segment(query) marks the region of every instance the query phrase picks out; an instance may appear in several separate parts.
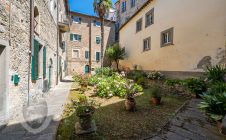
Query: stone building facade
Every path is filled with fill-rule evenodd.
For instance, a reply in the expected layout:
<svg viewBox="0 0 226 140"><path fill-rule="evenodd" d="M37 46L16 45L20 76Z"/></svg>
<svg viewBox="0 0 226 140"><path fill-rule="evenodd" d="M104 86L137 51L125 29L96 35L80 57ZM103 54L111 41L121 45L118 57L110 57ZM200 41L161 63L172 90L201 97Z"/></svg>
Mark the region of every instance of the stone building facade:
<svg viewBox="0 0 226 140"><path fill-rule="evenodd" d="M88 73L90 70L89 65L90 59L89 59L91 55L91 69L93 72L96 68L101 67L100 59L101 47L101 32L100 23L97 17L83 14L75 12L71 12L72 22L71 20L72 23L70 27L70 32L68 35L68 50L67 54L68 60L68 74L72 74L77 73L81 74ZM115 41L115 22L110 20L106 19L104 25L104 43L105 41L104 52L109 44L113 44Z"/></svg>
<svg viewBox="0 0 226 140"><path fill-rule="evenodd" d="M62 0L61 4L57 3L57 0L34 0L34 40L33 38L34 45L30 51L30 31L31 27L30 16L31 13L30 8L30 1L22 0L13 1L11 0L0 0L0 72L3 76L0 77L0 120L1 122L17 115L22 106L28 102L28 100L33 101L46 94L50 88L56 85L59 72L59 70L62 64L58 65L60 56L66 61L66 51L62 52L60 45L61 41L60 38L66 40L61 33L62 27L58 27L58 22L60 15L68 15L69 8L67 0ZM29 54L31 54L31 61L29 61ZM30 81L28 83L28 77L30 77ZM57 13L60 13L58 18Z"/></svg>

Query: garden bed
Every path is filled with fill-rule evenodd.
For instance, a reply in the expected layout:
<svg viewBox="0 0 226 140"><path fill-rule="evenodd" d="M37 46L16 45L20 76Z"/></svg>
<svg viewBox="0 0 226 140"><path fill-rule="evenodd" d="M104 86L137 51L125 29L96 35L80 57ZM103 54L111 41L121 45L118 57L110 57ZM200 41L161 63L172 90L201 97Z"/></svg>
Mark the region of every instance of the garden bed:
<svg viewBox="0 0 226 140"><path fill-rule="evenodd" d="M167 93L170 90L164 90L164 94L162 98L162 103L160 106L156 106L150 103L151 96L148 91L148 89L144 90L144 92L139 94L135 97L137 104L137 111L133 112L129 112L125 111L124 99L117 97L113 97L109 99L97 97L92 97L93 88L88 86L89 90L84 94L80 94L79 91L72 90L69 96L69 103L66 105L62 120L59 126L57 140L66 140L73 139L80 140L84 140L113 139L130 139L128 140L136 139L140 139L152 136L162 127L166 124L167 121L175 115L175 111L183 105L188 99L180 96ZM94 115L94 119L96 122L97 128L97 132L93 134L81 136L75 135L75 124L78 120L75 114L75 110L70 101L78 98L83 95L90 96L89 99L95 100L97 104L101 104L96 110ZM73 89L79 88L78 84L74 82Z"/></svg>

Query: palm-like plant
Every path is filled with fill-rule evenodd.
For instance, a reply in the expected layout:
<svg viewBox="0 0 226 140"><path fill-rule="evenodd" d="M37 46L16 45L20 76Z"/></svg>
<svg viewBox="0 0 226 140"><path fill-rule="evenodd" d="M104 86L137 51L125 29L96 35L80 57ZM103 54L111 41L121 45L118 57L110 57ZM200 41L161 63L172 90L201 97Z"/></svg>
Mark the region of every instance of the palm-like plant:
<svg viewBox="0 0 226 140"><path fill-rule="evenodd" d="M101 25L101 67L103 67L103 56L104 40L104 18L109 12L110 8L112 8L112 1L110 0L94 0L93 6L94 8L94 12L97 13L100 19Z"/></svg>
<svg viewBox="0 0 226 140"><path fill-rule="evenodd" d="M125 53L124 49L120 47L119 43L115 43L115 44L109 47L106 52L107 53L107 57L112 61L115 61L117 68L118 72L119 70L119 60L124 59Z"/></svg>

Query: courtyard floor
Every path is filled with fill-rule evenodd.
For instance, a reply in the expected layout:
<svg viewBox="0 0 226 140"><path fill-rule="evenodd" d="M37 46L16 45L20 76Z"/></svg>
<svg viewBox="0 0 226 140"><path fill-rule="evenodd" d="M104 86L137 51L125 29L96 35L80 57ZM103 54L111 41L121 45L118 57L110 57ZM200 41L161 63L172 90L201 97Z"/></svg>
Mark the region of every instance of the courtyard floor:
<svg viewBox="0 0 226 140"><path fill-rule="evenodd" d="M197 109L197 105L202 100L197 99L193 99L187 104L186 104L170 122L154 137L146 140L189 140L226 140L226 136L219 133L217 129L217 126L215 126L216 123L209 121L206 115L199 110Z"/></svg>

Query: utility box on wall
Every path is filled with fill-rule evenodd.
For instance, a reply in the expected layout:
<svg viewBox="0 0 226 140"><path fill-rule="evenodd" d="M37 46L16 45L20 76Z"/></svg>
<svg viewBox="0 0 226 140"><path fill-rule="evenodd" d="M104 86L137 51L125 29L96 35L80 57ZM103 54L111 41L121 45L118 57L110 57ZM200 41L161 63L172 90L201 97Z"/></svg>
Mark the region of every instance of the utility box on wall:
<svg viewBox="0 0 226 140"><path fill-rule="evenodd" d="M19 74L15 73L17 74L13 74L11 78L11 81L15 84L13 85L18 85L20 81L20 77Z"/></svg>

